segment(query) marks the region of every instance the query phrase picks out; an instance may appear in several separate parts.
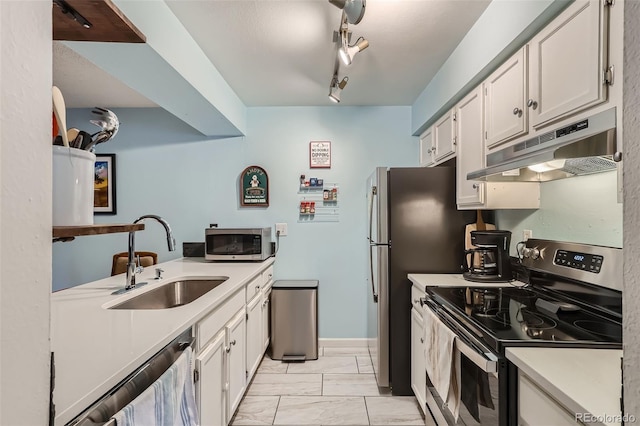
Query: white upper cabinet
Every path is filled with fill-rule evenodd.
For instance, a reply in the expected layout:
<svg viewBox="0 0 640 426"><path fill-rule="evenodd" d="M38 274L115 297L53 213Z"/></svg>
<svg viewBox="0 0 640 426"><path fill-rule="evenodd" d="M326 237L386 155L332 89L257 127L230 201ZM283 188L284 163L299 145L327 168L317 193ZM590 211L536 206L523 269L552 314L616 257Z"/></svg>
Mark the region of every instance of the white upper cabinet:
<svg viewBox="0 0 640 426"><path fill-rule="evenodd" d="M426 167L434 164L434 139L433 126L432 126L420 135L420 166Z"/></svg>
<svg viewBox="0 0 640 426"><path fill-rule="evenodd" d="M518 136L526 134L528 129L528 123L527 119L528 113L525 103L527 96L526 76L527 46L524 47L504 63L483 82L485 112L485 143L487 148L492 148Z"/></svg>
<svg viewBox="0 0 640 426"><path fill-rule="evenodd" d="M605 28L607 8L598 0L577 0L531 40L529 44L529 91L528 106L532 127L538 128L607 100L607 84L604 77L608 42Z"/></svg>
<svg viewBox="0 0 640 426"><path fill-rule="evenodd" d="M477 87L456 106L456 128L458 144L456 161L457 179L457 203L459 207L469 205L475 206L483 204L484 199L484 183L467 180L466 174L483 168L485 164L485 157L482 126L483 114L482 91L481 87Z"/></svg>
<svg viewBox="0 0 640 426"><path fill-rule="evenodd" d="M453 109L446 113L436 121L433 127L434 141L433 145L435 150L434 153L434 162L439 163L453 157L455 154L456 149L455 128L455 114Z"/></svg>

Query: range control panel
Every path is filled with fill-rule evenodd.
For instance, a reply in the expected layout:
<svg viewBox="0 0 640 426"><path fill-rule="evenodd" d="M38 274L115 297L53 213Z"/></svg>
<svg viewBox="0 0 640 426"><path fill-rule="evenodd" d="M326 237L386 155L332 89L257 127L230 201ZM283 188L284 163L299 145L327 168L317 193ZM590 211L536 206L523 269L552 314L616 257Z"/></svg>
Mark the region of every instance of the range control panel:
<svg viewBox="0 0 640 426"><path fill-rule="evenodd" d="M599 274L603 263L604 257L600 255L590 254L564 250L556 250L554 260L554 264L567 267L590 272Z"/></svg>

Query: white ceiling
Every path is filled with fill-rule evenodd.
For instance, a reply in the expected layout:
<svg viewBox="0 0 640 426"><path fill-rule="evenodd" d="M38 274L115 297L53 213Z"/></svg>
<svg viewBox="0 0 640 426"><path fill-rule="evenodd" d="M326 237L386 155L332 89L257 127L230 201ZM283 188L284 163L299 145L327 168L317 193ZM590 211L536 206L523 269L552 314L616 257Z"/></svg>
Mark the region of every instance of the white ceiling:
<svg viewBox="0 0 640 426"><path fill-rule="evenodd" d="M169 7L246 106L291 106L332 105L327 97L336 57L336 45L333 41L333 32L339 28L342 11L325 0L165 0ZM341 66L339 76L349 75L349 82L341 96L341 105L411 105L488 5L491 0L368 0L364 17L358 25L350 25L353 42L361 35L370 41L370 47L357 55L350 67ZM150 101L69 49L54 43L54 83L63 90L68 107L87 107L98 105L113 107L155 106ZM91 105L82 104L91 98Z"/></svg>

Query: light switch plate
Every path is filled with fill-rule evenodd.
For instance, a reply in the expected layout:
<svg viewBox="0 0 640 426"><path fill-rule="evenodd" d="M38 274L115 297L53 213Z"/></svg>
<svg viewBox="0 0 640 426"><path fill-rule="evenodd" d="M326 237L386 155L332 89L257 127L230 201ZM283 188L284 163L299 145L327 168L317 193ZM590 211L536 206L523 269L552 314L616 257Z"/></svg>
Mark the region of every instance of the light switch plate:
<svg viewBox="0 0 640 426"><path fill-rule="evenodd" d="M287 234L288 228L287 223L276 223L275 226L276 234L280 236L286 236Z"/></svg>

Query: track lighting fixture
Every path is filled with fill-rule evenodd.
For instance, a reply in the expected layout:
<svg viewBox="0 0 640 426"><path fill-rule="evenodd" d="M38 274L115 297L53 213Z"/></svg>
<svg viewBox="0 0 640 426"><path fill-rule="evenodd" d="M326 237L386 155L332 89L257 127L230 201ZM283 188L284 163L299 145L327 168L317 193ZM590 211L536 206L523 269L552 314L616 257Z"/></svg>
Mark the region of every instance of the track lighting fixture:
<svg viewBox="0 0 640 426"><path fill-rule="evenodd" d="M342 90L344 89L348 82L348 76L345 76L339 83L338 80L337 74L334 74L331 82L329 96L330 100L336 103L340 103L340 95Z"/></svg>
<svg viewBox="0 0 640 426"><path fill-rule="evenodd" d="M348 22L355 25L359 23L362 19L364 15L366 6L366 0L329 0L330 3L343 10L346 15Z"/></svg>
<svg viewBox="0 0 640 426"><path fill-rule="evenodd" d="M348 44L346 38L343 38L343 44L338 53L342 61L346 65L350 65L355 55L365 49L369 46L369 42L361 36L354 45L350 46Z"/></svg>

